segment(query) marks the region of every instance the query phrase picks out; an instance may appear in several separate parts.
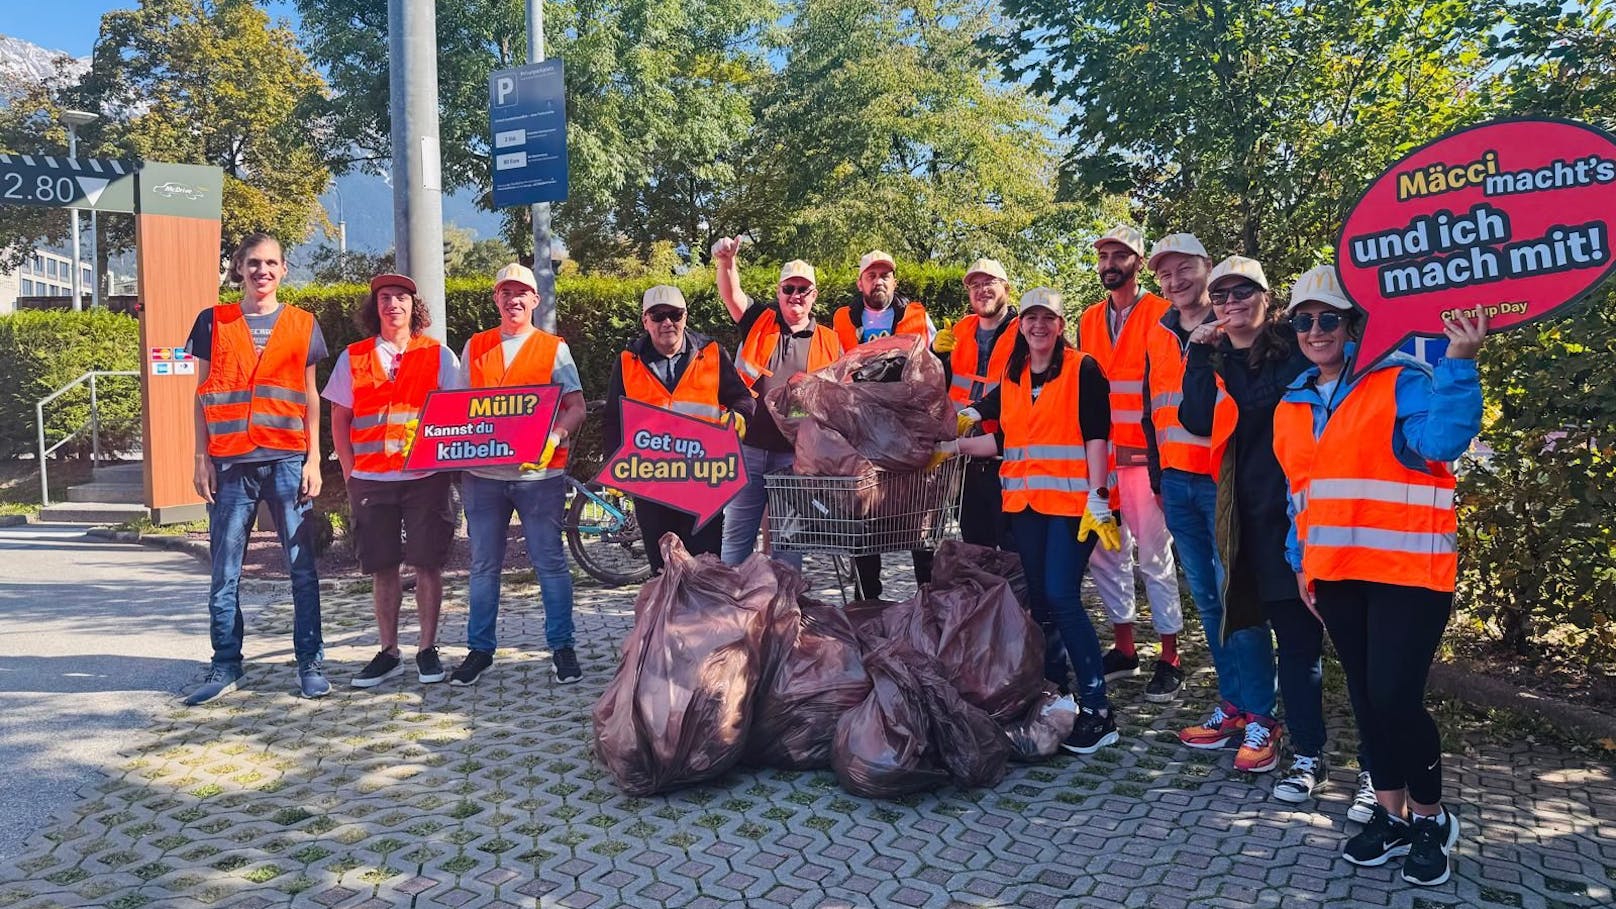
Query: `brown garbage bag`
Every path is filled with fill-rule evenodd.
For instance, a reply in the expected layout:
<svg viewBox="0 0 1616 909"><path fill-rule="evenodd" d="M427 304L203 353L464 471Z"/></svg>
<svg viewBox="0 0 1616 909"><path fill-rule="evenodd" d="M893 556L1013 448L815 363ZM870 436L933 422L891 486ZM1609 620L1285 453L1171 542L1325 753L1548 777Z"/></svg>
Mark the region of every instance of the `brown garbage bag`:
<svg viewBox="0 0 1616 909"><path fill-rule="evenodd" d="M1012 759L1023 762L1036 762L1055 755L1064 739L1071 734L1077 715L1074 703L1070 705L1072 709L1061 709L1056 703L1063 701L1058 691L1051 685L1045 687L1021 719L1005 727L1004 734L1010 743Z"/></svg>
<svg viewBox="0 0 1616 909"><path fill-rule="evenodd" d="M910 652L907 661L920 689L921 697L930 726L928 736L936 757L944 767L955 785L966 788L996 785L1003 777L1012 751L1009 741L994 720L985 712L969 703L939 671L941 667L933 661Z"/></svg>
<svg viewBox="0 0 1616 909"><path fill-rule="evenodd" d="M939 360L929 352L925 339L917 335L889 336L859 346L828 367L806 376L800 388L800 401L810 420L841 435L857 452L877 467L894 471L913 471L926 466L938 441L954 438L956 429L955 407L948 395L945 373ZM898 374L900 381L858 381L859 376ZM802 440L799 434L797 457L803 458Z"/></svg>
<svg viewBox="0 0 1616 909"><path fill-rule="evenodd" d="M937 547L933 569L932 580L935 585L943 587L951 586L961 573L970 574L984 572L1007 580L1018 601L1024 608L1028 606L1030 596L1023 567L1018 553L1010 550L1000 550L968 543L958 540L946 540Z"/></svg>
<svg viewBox="0 0 1616 909"><path fill-rule="evenodd" d="M965 562L973 553L944 545L952 560L946 583L936 580L922 592L925 632L912 631L906 638L921 648L929 637L931 649L943 672L965 700L987 712L999 723L1007 723L1021 716L1040 690L1044 673L1045 642L1043 632L1017 600L1005 578L972 568ZM992 550L973 546L974 553L986 553Z"/></svg>
<svg viewBox="0 0 1616 909"><path fill-rule="evenodd" d="M736 569L711 556L691 557L671 532L660 541L667 570L643 587L636 603L636 622L624 645L622 663L593 709L595 753L627 794L645 795L715 778L742 757L754 694L762 669L766 625L778 582L768 557L758 554Z"/></svg>
<svg viewBox="0 0 1616 909"><path fill-rule="evenodd" d="M850 618L840 609L804 597L789 610L777 609L776 633L789 633L790 641L776 658L755 705L746 756L747 763L787 769L807 769L829 767L838 719L869 696L871 681L863 666L858 639ZM789 629L781 628L786 612L792 617Z"/></svg>
<svg viewBox="0 0 1616 909"><path fill-rule="evenodd" d="M910 666L901 657L902 642L888 642L864 653L864 667L873 685L866 699L843 715L837 724L832 754L832 766L843 788L856 795L873 798L895 798L906 794L931 789L948 782L949 774L939 763L929 738L930 727L925 698Z"/></svg>

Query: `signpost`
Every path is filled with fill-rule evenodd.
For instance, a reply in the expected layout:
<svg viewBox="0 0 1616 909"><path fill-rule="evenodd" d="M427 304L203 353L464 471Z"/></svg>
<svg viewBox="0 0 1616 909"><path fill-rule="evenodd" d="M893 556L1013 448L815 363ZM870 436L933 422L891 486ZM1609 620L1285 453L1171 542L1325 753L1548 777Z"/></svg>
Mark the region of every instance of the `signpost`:
<svg viewBox="0 0 1616 909"><path fill-rule="evenodd" d="M740 440L733 429L625 398L621 409L622 443L601 470L595 481L648 500L695 515L698 529L713 519L745 487L748 477L740 451Z"/></svg>
<svg viewBox="0 0 1616 909"><path fill-rule="evenodd" d="M129 213L135 211L135 164L106 159L80 159L53 156L0 154L0 204L83 209Z"/></svg>
<svg viewBox="0 0 1616 909"><path fill-rule="evenodd" d="M1616 221L1616 135L1569 120L1524 119L1488 122L1452 133L1419 148L1394 164L1371 185L1347 218L1338 243L1337 264L1343 289L1368 315L1353 372L1359 375L1412 338L1443 336L1443 315L1485 309L1491 330L1520 326L1548 315L1588 292L1616 267L1611 228Z"/></svg>
<svg viewBox="0 0 1616 909"><path fill-rule="evenodd" d="M560 385L539 385L436 391L429 393L406 457L406 471L459 470L480 467L513 466L536 461L542 454L561 399Z"/></svg>
<svg viewBox="0 0 1616 909"><path fill-rule="evenodd" d="M568 190L566 134L566 111L562 62L557 58L491 74L489 83L493 193L493 207L501 208L565 200ZM548 250L536 250L535 255L549 256Z"/></svg>

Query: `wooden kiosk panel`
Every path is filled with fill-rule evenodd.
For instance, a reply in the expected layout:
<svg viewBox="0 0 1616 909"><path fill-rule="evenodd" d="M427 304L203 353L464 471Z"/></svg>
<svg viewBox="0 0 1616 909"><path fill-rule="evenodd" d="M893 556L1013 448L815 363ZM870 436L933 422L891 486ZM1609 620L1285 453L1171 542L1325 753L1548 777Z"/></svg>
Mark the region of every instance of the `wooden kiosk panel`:
<svg viewBox="0 0 1616 909"><path fill-rule="evenodd" d="M182 350L198 313L219 302L222 172L214 167L147 163L137 172L136 241L139 282L145 490L152 521L162 524L205 518L207 509L192 487L195 449L194 406L197 383L196 366L174 358L175 349Z"/></svg>

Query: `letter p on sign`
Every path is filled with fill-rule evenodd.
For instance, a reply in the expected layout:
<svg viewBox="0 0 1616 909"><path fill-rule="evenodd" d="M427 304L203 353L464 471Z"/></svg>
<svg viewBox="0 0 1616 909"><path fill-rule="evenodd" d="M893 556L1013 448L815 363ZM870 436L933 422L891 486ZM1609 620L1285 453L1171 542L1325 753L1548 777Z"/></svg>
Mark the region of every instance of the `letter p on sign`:
<svg viewBox="0 0 1616 909"><path fill-rule="evenodd" d="M511 103L509 100L516 90L516 81L513 77L503 76L496 79L496 104L501 105Z"/></svg>

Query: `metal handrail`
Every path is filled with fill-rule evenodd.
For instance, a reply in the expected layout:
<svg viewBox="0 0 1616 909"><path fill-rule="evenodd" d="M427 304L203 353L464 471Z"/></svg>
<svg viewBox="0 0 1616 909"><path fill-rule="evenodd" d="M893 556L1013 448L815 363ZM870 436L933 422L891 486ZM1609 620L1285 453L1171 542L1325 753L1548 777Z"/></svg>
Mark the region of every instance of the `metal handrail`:
<svg viewBox="0 0 1616 909"><path fill-rule="evenodd" d="M92 443L92 463L98 463L101 459L99 439L99 417L96 378L104 376L137 377L141 374L137 371L115 371L93 370L81 375L44 398L36 402L36 422L38 437L42 508L51 505L49 497L47 471L48 456L78 435L84 427L75 430L53 445L47 448L45 439L44 406L87 380L90 384L90 418L89 425Z"/></svg>

